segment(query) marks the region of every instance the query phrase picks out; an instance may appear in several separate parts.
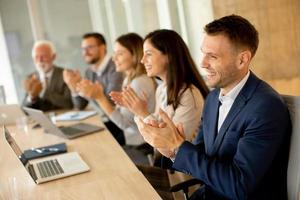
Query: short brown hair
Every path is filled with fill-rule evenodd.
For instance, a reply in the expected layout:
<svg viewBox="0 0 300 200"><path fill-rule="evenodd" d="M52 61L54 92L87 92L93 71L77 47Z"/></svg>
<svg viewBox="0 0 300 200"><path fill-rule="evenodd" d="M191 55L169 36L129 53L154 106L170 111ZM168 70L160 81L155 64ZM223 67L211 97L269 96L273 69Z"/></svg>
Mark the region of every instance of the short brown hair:
<svg viewBox="0 0 300 200"><path fill-rule="evenodd" d="M236 15L229 15L215 20L208 24L204 27L204 31L209 35L214 35L223 34L228 37L230 41L238 47L248 47L252 54L252 58L254 56L258 47L259 41L258 33L254 26L246 19L240 16Z"/></svg>
<svg viewBox="0 0 300 200"><path fill-rule="evenodd" d="M82 36L82 39L93 38L95 38L97 41L98 45L106 45L106 42L104 36L102 34L95 32L89 32L91 33L87 33Z"/></svg>

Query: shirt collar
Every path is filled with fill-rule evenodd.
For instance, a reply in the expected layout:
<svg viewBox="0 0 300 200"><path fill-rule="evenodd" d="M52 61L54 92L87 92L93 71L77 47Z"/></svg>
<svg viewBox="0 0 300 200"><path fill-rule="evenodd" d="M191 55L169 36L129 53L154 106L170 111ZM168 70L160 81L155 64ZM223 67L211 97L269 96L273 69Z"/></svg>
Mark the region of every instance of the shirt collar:
<svg viewBox="0 0 300 200"><path fill-rule="evenodd" d="M107 53L98 67L99 68L95 69L91 67L92 71L95 71L93 72L97 73L98 76L101 76L107 67L108 65L109 60L110 62L110 57Z"/></svg>
<svg viewBox="0 0 300 200"><path fill-rule="evenodd" d="M51 78L53 74L54 70L54 65L51 70L49 72L45 73L38 71L40 79L42 82L46 80L45 79L47 76L48 80L51 80Z"/></svg>
<svg viewBox="0 0 300 200"><path fill-rule="evenodd" d="M229 100L234 101L241 90L245 84L248 79L250 75L250 71L248 71L248 72L244 78L232 89L225 95L222 95L220 91L219 97L219 101L222 103L227 100Z"/></svg>

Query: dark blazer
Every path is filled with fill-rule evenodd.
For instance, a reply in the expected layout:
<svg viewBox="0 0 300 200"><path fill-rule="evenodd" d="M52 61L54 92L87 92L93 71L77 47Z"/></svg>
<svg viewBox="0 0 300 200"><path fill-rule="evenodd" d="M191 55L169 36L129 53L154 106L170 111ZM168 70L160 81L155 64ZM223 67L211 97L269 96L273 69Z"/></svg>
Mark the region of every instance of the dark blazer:
<svg viewBox="0 0 300 200"><path fill-rule="evenodd" d="M99 76L93 71L89 68L86 70L85 74L85 78L91 80L92 82L96 82L97 81L103 85L104 93L108 98L109 99L110 99L109 94L111 91L120 91L122 86L123 78L123 77L122 73L116 71L114 62L110 59L105 69L101 75L102 76ZM79 109L84 109L87 105L89 101L88 100L84 98L79 96L75 96L72 100L75 107Z"/></svg>
<svg viewBox="0 0 300 200"><path fill-rule="evenodd" d="M288 111L279 94L275 91L267 84L258 78L251 72L249 78L234 102L218 134L217 129L218 98L220 90L216 89L211 92L206 99L202 117L202 121L199 133L194 143L184 142L179 149L173 167L178 170L189 174L201 180L205 183L205 187L195 192L193 198L201 199L205 193L205 199L247 199L260 200L258 199L271 200L278 199L282 200L287 199L286 186L286 180L289 138L291 130L291 126Z"/></svg>
<svg viewBox="0 0 300 200"><path fill-rule="evenodd" d="M44 111L60 109L69 109L73 108L72 98L71 97L71 93L68 87L65 83L63 79L63 68L58 67L54 65L54 70L51 78L50 83L42 97L38 97L38 99L34 102L33 103L28 101L28 95L27 93L23 101L23 106L29 107L42 110ZM35 73L28 75L31 76L34 74L36 74L38 78L39 76L38 72L33 72Z"/></svg>

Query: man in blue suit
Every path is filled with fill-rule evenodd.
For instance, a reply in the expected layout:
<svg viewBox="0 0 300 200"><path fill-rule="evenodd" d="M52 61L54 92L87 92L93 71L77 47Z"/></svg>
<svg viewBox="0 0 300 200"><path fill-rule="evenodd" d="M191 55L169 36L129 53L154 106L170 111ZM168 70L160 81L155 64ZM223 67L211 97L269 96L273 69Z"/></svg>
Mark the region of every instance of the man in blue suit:
<svg viewBox="0 0 300 200"><path fill-rule="evenodd" d="M266 200L287 199L286 188L286 178L289 138L291 127L288 111L279 94L266 83L254 75L249 69L250 63L258 47L258 33L252 24L241 16L230 15L211 22L204 27L205 35L201 50L203 54L202 68L206 71L206 81L209 86L215 88L206 99L199 132L193 144L184 140L181 124L174 125L164 112L160 112L163 123L151 122L147 124L140 119L136 121L140 131L146 141L158 149L161 153L174 161L173 168L191 175L203 181L204 185L192 195L191 199L251 199L255 200L262 199Z"/></svg>

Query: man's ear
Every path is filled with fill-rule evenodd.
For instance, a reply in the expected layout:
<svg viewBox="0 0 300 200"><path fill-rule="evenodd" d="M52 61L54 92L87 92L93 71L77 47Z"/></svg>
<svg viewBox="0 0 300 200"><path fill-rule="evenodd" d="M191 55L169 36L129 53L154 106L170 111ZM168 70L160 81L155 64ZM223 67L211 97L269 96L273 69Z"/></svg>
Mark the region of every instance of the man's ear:
<svg viewBox="0 0 300 200"><path fill-rule="evenodd" d="M250 63L252 56L251 52L248 50L244 50L246 51L243 51L239 54L238 59L238 68L240 69L245 67L246 66L248 67Z"/></svg>
<svg viewBox="0 0 300 200"><path fill-rule="evenodd" d="M107 48L105 44L100 44L99 48L100 47L101 54L104 55L107 53Z"/></svg>

